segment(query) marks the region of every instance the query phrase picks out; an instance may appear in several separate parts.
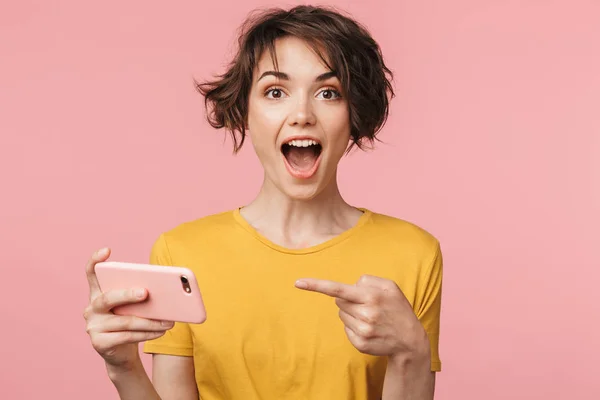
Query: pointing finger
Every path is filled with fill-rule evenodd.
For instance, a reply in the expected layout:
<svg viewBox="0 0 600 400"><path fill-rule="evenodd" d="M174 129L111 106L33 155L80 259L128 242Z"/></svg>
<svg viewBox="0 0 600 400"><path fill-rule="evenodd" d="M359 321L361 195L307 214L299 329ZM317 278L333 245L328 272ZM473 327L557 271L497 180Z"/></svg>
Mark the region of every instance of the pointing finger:
<svg viewBox="0 0 600 400"><path fill-rule="evenodd" d="M295 286L300 289L321 293L332 297L339 298L356 303L364 303L365 297L360 288L355 286L327 280L306 278L297 281Z"/></svg>

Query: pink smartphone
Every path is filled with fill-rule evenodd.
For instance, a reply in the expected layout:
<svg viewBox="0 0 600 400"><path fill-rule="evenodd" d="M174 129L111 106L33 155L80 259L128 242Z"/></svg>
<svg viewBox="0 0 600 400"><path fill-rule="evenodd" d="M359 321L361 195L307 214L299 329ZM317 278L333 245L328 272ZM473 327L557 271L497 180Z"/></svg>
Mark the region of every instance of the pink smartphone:
<svg viewBox="0 0 600 400"><path fill-rule="evenodd" d="M195 275L190 269L183 267L107 261L96 264L95 271L102 292L118 289L128 289L141 287L147 289L148 295L144 302L123 305L113 308L112 312L119 315L132 315L151 319L202 324L206 319L206 311Z"/></svg>

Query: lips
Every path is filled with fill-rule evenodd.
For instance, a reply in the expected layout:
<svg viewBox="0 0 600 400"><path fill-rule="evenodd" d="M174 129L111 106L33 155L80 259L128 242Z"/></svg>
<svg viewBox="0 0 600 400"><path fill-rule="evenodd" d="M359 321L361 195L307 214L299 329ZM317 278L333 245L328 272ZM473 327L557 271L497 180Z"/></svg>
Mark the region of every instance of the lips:
<svg viewBox="0 0 600 400"><path fill-rule="evenodd" d="M281 150L287 170L294 178L301 179L309 179L315 174L318 169L321 160L322 146L319 140L316 138L304 136L290 137L281 145Z"/></svg>

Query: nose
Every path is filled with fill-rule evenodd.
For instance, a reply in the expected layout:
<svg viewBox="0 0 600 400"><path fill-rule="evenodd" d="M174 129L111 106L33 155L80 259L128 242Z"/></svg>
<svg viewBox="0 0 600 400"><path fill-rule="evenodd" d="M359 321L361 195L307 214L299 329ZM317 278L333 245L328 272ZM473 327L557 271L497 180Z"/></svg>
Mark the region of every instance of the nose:
<svg viewBox="0 0 600 400"><path fill-rule="evenodd" d="M314 125L316 122L316 118L311 100L303 96L300 98L295 103L288 119L288 124L291 126L299 126Z"/></svg>

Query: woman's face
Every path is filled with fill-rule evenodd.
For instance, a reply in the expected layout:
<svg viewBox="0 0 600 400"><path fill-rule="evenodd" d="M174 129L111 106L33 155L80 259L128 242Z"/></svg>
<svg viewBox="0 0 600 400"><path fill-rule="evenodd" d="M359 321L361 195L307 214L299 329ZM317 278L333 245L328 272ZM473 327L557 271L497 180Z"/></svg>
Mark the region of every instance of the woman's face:
<svg viewBox="0 0 600 400"><path fill-rule="evenodd" d="M267 181L291 198L301 200L313 198L334 182L338 163L348 146L350 138L350 125L347 101L343 98L340 82L306 43L296 37L286 37L277 40L275 44L279 69L278 74L267 51L262 56L254 72L253 82L249 97L248 125L249 135L258 157L264 168Z"/></svg>

